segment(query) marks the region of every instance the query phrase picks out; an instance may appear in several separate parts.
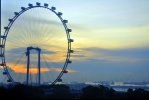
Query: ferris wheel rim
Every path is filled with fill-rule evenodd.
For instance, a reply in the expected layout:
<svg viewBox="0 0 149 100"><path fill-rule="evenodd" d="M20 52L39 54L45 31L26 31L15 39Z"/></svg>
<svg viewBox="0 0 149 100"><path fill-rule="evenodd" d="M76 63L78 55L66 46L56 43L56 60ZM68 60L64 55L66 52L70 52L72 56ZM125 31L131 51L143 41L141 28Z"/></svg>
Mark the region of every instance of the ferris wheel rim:
<svg viewBox="0 0 149 100"><path fill-rule="evenodd" d="M4 27L5 31L3 35L3 36L0 37L1 39L2 37L2 43L0 45L1 52L0 53L2 60L1 66L3 66L4 72L2 73L6 73L7 78L8 76L8 81L15 82L11 75L10 74L7 68L8 67L6 63L7 63L6 61L5 52L5 48L7 37L9 34L9 32L12 26L17 19L18 18L24 13L28 11L29 10L36 8L42 8L47 9L56 15L60 20L63 25L64 29L65 29L65 33L67 36L67 46L68 44L67 48L68 46L67 51L67 55L65 60L61 71L55 80L51 83L52 85L59 81L60 80L62 76L65 72L63 71L66 71L68 64L71 63L70 58L72 52L73 54L73 50L71 48L71 44L73 41L74 40L70 38L70 33L72 30L68 28L67 24L68 22L68 21L62 18L62 13L60 12L56 12L56 8L54 7L49 8L48 6L49 5L45 3L44 5L39 5L41 4L37 2L36 5L28 4L29 6L25 8L26 7L21 7L21 11L17 12L14 12L15 16L11 19L9 19L9 23L8 23L7 27Z"/></svg>

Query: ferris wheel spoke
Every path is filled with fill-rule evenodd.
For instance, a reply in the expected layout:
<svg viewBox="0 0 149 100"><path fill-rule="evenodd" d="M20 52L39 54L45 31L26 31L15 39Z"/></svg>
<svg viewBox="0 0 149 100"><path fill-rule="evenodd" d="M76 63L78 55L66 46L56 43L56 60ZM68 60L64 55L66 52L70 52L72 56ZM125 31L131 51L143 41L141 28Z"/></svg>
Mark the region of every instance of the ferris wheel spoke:
<svg viewBox="0 0 149 100"><path fill-rule="evenodd" d="M20 32L21 35L16 34L17 32L15 31L16 32L11 32L13 33L9 36L13 36L9 39L12 39L10 40L17 44L18 43L22 43L25 44L25 39L24 35L23 30L22 30L18 31L19 34ZM22 40L20 41L18 42L18 40Z"/></svg>
<svg viewBox="0 0 149 100"><path fill-rule="evenodd" d="M54 73L57 73L62 71L62 67L61 69L60 66L63 66L56 63L50 62L49 64L49 61L47 61L48 60L50 59L48 58L47 57L43 55L45 59L47 59L46 61L47 65L48 66L50 66L47 68L51 68L51 72L53 70ZM53 66L53 67L49 67L51 66ZM58 75L57 74L57 76L58 76Z"/></svg>
<svg viewBox="0 0 149 100"><path fill-rule="evenodd" d="M4 77L2 81L2 82L6 82L7 81L7 77Z"/></svg>
<svg viewBox="0 0 149 100"><path fill-rule="evenodd" d="M43 62L44 62L46 67L44 68L49 68L47 69L51 70L51 68L47 62L46 59L46 57L42 54L41 58L42 57L43 58ZM48 74L50 80L51 77L53 80L53 75L50 74L53 74L49 71L45 74Z"/></svg>
<svg viewBox="0 0 149 100"><path fill-rule="evenodd" d="M29 39L29 38L28 34L30 33L28 28L24 28L26 29L22 30L22 32L24 39L23 39L26 43Z"/></svg>
<svg viewBox="0 0 149 100"><path fill-rule="evenodd" d="M9 43L16 45L20 45L25 44L22 40L18 42L18 41L17 37L16 39L14 38L10 40L6 40L10 42Z"/></svg>

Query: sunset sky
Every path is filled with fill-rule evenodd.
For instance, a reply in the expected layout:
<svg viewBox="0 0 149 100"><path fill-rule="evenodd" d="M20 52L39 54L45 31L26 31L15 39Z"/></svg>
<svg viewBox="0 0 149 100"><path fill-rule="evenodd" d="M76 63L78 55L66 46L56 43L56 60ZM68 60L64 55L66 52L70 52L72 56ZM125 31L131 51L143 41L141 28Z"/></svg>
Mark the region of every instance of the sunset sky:
<svg viewBox="0 0 149 100"><path fill-rule="evenodd" d="M57 8L56 11L63 11L63 18L68 19L68 25L73 31L71 34L71 36L74 40L72 47L75 51L71 58L72 64L68 66L68 69L73 72L63 76L63 80L67 82L78 81L76 82L92 81L96 82L97 81L115 81L136 82L140 82L144 81L149 82L149 0L1 0L2 2L2 35L4 31L3 27L8 24L8 19L13 17L15 11L20 11L21 6L27 7L29 3L36 4L36 2L40 2L42 4L47 3L51 6L55 6ZM60 44L57 49L53 43L53 49L49 48L51 52L55 52L62 48ZM49 17L45 15L46 16L39 16L45 20L49 20ZM64 52L60 52L53 55L56 56L63 55ZM53 42L56 43L63 41L63 37L60 40ZM55 34L54 39L56 39L58 34ZM59 63L64 60L59 58ZM16 27L20 28L18 23ZM34 17L32 18L37 17L34 15L30 15ZM40 10L41 15L43 10ZM21 25L28 25L25 23ZM49 60L53 63L55 61ZM47 43L51 43L49 40ZM43 11L43 15L45 14ZM63 30L59 30L60 32ZM47 38L45 37L43 40Z"/></svg>

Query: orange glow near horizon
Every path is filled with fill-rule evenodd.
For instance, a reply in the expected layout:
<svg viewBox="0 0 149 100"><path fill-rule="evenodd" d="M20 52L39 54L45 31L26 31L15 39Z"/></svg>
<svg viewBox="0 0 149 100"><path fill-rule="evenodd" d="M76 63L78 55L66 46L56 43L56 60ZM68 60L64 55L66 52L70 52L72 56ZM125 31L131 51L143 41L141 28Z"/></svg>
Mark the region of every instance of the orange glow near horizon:
<svg viewBox="0 0 149 100"><path fill-rule="evenodd" d="M12 67L8 67L10 68L16 73L21 73L26 74L27 70L26 65L24 64L18 64L17 66L13 66L13 67L10 65L13 65L13 63L9 63L8 65ZM62 68L42 68L40 69L41 73L50 72L61 72L62 70ZM30 68L31 75L32 74L37 74L38 72L38 68ZM70 73L76 72L78 71L74 70L68 69L67 71ZM19 66L19 67L18 68L18 66Z"/></svg>
<svg viewBox="0 0 149 100"><path fill-rule="evenodd" d="M1 69L3 69L3 66L0 66Z"/></svg>

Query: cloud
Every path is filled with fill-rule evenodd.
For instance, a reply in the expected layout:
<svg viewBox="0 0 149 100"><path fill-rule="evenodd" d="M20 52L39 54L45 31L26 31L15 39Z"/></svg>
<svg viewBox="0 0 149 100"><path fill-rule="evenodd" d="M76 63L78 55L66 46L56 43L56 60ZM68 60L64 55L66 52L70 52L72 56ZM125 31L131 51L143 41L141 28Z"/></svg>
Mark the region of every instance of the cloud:
<svg viewBox="0 0 149 100"><path fill-rule="evenodd" d="M58 63L62 63L65 62L66 58L66 53L64 52L58 52L55 54L42 54L42 55L46 60L46 62ZM43 62L44 62L44 61L43 60Z"/></svg>
<svg viewBox="0 0 149 100"><path fill-rule="evenodd" d="M21 47L19 48L12 48L8 50L6 50L6 52L11 53L20 53L24 52L25 54L26 48Z"/></svg>
<svg viewBox="0 0 149 100"><path fill-rule="evenodd" d="M101 53L109 55L121 56L126 57L149 57L149 48L145 47L143 48L131 48L117 49L110 49L96 48L87 48L83 49L85 50L97 53Z"/></svg>
<svg viewBox="0 0 149 100"><path fill-rule="evenodd" d="M74 50L76 51L71 55L71 59L77 61L83 61L88 59L89 58L93 58L94 56L95 55L91 52L83 49L78 48Z"/></svg>
<svg viewBox="0 0 149 100"><path fill-rule="evenodd" d="M67 52L59 51L59 49L54 50L54 49L49 50L45 49L41 49L41 63L43 62L44 64L46 59L46 62L51 62L56 63L65 62L66 58L66 56ZM6 59L8 63L11 62L17 63L19 60L19 63L25 63L27 59L25 52L26 52L26 48L13 48L6 51ZM33 63L37 63L37 55L38 55L37 51L33 50L31 52L31 59L32 57L31 62ZM13 59L14 58L16 59Z"/></svg>
<svg viewBox="0 0 149 100"><path fill-rule="evenodd" d="M16 66L12 66L15 64L12 63L7 64L9 65L10 70L12 70L16 73L19 73L26 74L27 71L26 64L19 64ZM41 69L41 73L50 72L61 72L62 70L62 68L51 68L41 67L40 71ZM38 68L36 67L32 68L30 68L31 75L32 74L37 74L38 72ZM66 70L70 73L78 72L76 70L68 69Z"/></svg>
<svg viewBox="0 0 149 100"><path fill-rule="evenodd" d="M2 65L1 67L0 65L0 69L3 69Z"/></svg>
<svg viewBox="0 0 149 100"><path fill-rule="evenodd" d="M50 68L50 71L57 72L61 72L63 70L60 68ZM66 70L70 73L78 72L76 70L68 69Z"/></svg>
<svg viewBox="0 0 149 100"><path fill-rule="evenodd" d="M25 53L27 50L28 49L24 47L20 48L22 47L18 48L12 48L6 51L6 52L11 53L23 53L21 52ZM42 54L55 54L56 52L48 50L43 49L41 50ZM33 54L37 54L37 52L30 52Z"/></svg>
<svg viewBox="0 0 149 100"><path fill-rule="evenodd" d="M91 56L87 56L89 57L85 56L87 57L83 60L89 61L96 62L121 62L136 63L149 61L149 48L146 47L142 48L133 48L117 49L108 49L100 48L96 48L92 47L94 48L82 48L82 52L89 52L93 55ZM79 56L78 59L80 58L81 59Z"/></svg>
<svg viewBox="0 0 149 100"><path fill-rule="evenodd" d="M57 25L59 25L62 24L57 21L49 20L41 18L37 19L39 18L33 17L26 17L21 20L32 21L37 22L43 24Z"/></svg>
<svg viewBox="0 0 149 100"><path fill-rule="evenodd" d="M86 57L85 55L81 54L72 54L71 57L77 57L81 58Z"/></svg>
<svg viewBox="0 0 149 100"><path fill-rule="evenodd" d="M46 50L45 49L40 52L43 54L57 54L55 53L57 52L53 51Z"/></svg>
<svg viewBox="0 0 149 100"><path fill-rule="evenodd" d="M94 58L91 58L87 59L87 61L96 62L109 62L109 60L103 59Z"/></svg>

